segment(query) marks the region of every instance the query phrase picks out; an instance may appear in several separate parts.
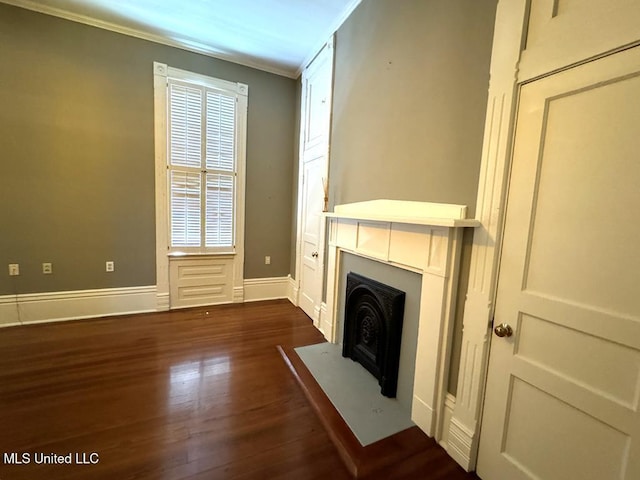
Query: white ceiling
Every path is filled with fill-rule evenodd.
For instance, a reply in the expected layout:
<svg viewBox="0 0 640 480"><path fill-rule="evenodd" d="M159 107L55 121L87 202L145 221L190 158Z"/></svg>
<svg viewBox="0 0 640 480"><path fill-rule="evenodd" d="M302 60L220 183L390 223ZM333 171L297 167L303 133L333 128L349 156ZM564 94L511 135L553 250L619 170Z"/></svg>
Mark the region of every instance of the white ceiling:
<svg viewBox="0 0 640 480"><path fill-rule="evenodd" d="M179 47L290 77L296 78L320 47L358 5L361 0L37 0L0 0L6 3L170 45Z"/></svg>

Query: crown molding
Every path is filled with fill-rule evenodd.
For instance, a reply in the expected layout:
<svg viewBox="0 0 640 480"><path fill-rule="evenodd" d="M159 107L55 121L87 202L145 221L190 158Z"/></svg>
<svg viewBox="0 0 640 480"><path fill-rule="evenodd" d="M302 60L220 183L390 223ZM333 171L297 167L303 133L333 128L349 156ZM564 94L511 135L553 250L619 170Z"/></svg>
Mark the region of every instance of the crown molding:
<svg viewBox="0 0 640 480"><path fill-rule="evenodd" d="M336 19L320 38L320 40L301 64L298 68L293 78L297 79L317 55L327 42L340 27L349 17L362 1L363 0L352 0L344 9L340 15Z"/></svg>
<svg viewBox="0 0 640 480"><path fill-rule="evenodd" d="M100 20L89 16L78 14L61 9L40 4L31 0L0 0L1 3L64 19L140 39L145 40L222 60L293 79L297 79L300 74L296 71L275 67L266 63L253 60L243 56L230 54L213 50L203 45L196 45L189 41L182 41L165 37L160 35ZM355 0L358 4L361 0Z"/></svg>

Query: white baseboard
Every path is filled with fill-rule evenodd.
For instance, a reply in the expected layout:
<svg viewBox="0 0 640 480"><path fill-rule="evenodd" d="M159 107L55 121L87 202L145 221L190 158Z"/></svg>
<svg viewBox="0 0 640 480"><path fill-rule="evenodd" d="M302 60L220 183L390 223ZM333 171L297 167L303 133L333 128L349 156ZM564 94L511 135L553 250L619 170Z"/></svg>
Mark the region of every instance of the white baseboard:
<svg viewBox="0 0 640 480"><path fill-rule="evenodd" d="M472 456L473 435L454 418L454 411L457 397L447 392L444 403L442 426L440 433L439 443L455 461L461 465L466 471L470 471L472 460L476 461ZM433 411L425 404L417 398L415 396L412 408L412 420L426 433L431 436L432 435L421 426L429 426L433 417Z"/></svg>
<svg viewBox="0 0 640 480"><path fill-rule="evenodd" d="M18 307L16 301L17 295L4 295L0 297L0 327L7 326L20 325Z"/></svg>
<svg viewBox="0 0 640 480"><path fill-rule="evenodd" d="M245 300L245 294L246 294L244 286L240 286L242 287L233 287L233 292L232 303L243 303ZM227 303L225 302L220 302L223 303Z"/></svg>
<svg viewBox="0 0 640 480"><path fill-rule="evenodd" d="M454 438L452 447L451 443L453 415L456 399L454 395L447 393L445 397L444 404L443 417L439 434L435 432L432 433L428 431L428 427L432 425L433 415L433 410L421 400L414 396L411 413L412 419L425 433L430 436L437 435L436 439L441 446L445 449L452 458L457 459L451 452L457 444ZM457 436L457 433L452 434ZM457 431L454 427L456 433Z"/></svg>
<svg viewBox="0 0 640 480"><path fill-rule="evenodd" d="M0 326L62 321L104 316L148 312L157 310L156 286L145 286L143 287L133 287L57 292L12 295L0 297Z"/></svg>
<svg viewBox="0 0 640 480"><path fill-rule="evenodd" d="M455 407L456 398L451 394L447 393L444 403L444 408L442 426L439 443L445 450L448 450L448 442L450 426L451 420L453 415L453 411Z"/></svg>
<svg viewBox="0 0 640 480"><path fill-rule="evenodd" d="M37 323L62 321L116 315L169 310L169 294L157 292L156 286L146 286L142 287L133 287L25 294L0 296L0 327ZM275 278L249 279L244 281L244 287L234 288L234 303L245 301L253 301L289 298L291 283L290 277L277 277Z"/></svg>
<svg viewBox="0 0 640 480"><path fill-rule="evenodd" d="M430 437L434 437L434 428L433 424L434 416L433 408L427 404L414 394L411 411L411 420L425 433Z"/></svg>
<svg viewBox="0 0 640 480"><path fill-rule="evenodd" d="M280 299L288 298L289 284L289 277L270 277L272 278L244 279L244 301L248 302L265 300Z"/></svg>
<svg viewBox="0 0 640 480"><path fill-rule="evenodd" d="M297 281L290 276L289 274L287 278L288 280L287 297L294 306L298 306L298 295L299 289Z"/></svg>
<svg viewBox="0 0 640 480"><path fill-rule="evenodd" d="M160 311L168 311L170 308L170 295L169 291L164 293L157 293L156 296L156 302L157 310Z"/></svg>
<svg viewBox="0 0 640 480"><path fill-rule="evenodd" d="M449 423L449 430L446 449L448 454L468 472L475 464L474 433L470 431L453 417L452 417Z"/></svg>
<svg viewBox="0 0 640 480"><path fill-rule="evenodd" d="M333 340L331 337L331 325L328 320L328 307L326 302L321 302L319 310L318 320L318 324L317 328L320 330L323 335L327 340L327 341L332 342Z"/></svg>

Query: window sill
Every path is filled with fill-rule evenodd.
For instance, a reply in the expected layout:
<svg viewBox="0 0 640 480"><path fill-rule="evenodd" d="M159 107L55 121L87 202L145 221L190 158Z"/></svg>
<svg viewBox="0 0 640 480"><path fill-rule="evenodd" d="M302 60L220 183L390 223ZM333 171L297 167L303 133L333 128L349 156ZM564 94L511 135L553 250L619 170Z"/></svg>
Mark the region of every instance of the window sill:
<svg viewBox="0 0 640 480"><path fill-rule="evenodd" d="M200 253L192 252L194 253L182 252L171 252L166 255L171 259L193 258L214 257L232 257L237 254L234 252L216 252Z"/></svg>

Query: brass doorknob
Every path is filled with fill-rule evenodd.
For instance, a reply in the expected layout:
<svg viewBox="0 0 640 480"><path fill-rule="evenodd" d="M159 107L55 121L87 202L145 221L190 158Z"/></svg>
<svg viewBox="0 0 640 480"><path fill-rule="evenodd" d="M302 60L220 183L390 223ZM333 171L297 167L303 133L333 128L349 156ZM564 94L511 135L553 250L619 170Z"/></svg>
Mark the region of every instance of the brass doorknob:
<svg viewBox="0 0 640 480"><path fill-rule="evenodd" d="M311 255L312 257L317 258L319 256L318 252L313 252Z"/></svg>
<svg viewBox="0 0 640 480"><path fill-rule="evenodd" d="M513 333L513 330L511 326L505 323L502 323L494 328L494 333L499 337L511 337Z"/></svg>

